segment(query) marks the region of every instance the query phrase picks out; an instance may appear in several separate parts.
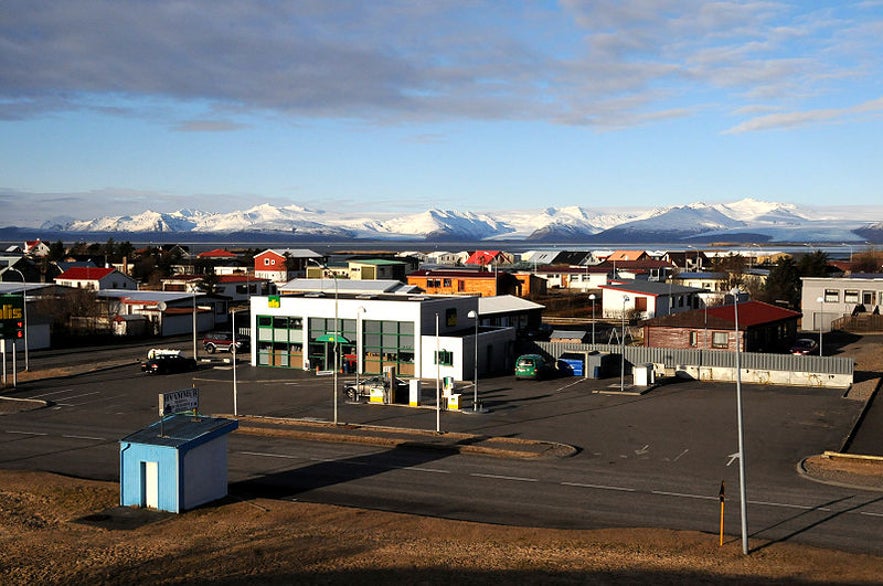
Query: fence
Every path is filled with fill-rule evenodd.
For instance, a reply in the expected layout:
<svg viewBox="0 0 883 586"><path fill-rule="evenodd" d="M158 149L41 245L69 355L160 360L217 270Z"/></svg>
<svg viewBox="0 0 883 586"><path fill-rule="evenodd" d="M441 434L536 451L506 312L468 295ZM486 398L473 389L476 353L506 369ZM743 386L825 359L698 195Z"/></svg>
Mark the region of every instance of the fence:
<svg viewBox="0 0 883 586"><path fill-rule="evenodd" d="M622 346L614 344L591 344L535 342L536 350L556 358L567 352L597 352L623 355L628 364L652 364L658 376L676 376L706 381L735 381L736 353L716 350ZM775 384L838 388L847 388L853 383L854 363L853 358L741 352L739 356L743 381L748 383Z"/></svg>

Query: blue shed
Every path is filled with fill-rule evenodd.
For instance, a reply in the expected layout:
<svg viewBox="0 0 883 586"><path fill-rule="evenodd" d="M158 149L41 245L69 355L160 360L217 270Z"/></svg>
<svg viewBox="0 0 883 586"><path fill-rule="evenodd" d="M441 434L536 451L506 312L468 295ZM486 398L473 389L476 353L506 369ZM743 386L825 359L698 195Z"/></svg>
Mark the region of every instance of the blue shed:
<svg viewBox="0 0 883 586"><path fill-rule="evenodd" d="M125 506L138 506L178 513L227 496L227 434L238 428L238 421L220 418L177 414L169 416L120 440L120 505Z"/></svg>

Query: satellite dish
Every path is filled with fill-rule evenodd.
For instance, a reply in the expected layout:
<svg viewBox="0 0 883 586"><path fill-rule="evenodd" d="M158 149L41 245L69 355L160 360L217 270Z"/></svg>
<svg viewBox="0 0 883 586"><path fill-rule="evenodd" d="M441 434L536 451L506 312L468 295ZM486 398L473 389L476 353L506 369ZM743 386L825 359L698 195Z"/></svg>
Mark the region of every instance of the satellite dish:
<svg viewBox="0 0 883 586"><path fill-rule="evenodd" d="M161 311L165 311L167 308L167 306L166 302L160 301L157 305L158 310Z"/></svg>

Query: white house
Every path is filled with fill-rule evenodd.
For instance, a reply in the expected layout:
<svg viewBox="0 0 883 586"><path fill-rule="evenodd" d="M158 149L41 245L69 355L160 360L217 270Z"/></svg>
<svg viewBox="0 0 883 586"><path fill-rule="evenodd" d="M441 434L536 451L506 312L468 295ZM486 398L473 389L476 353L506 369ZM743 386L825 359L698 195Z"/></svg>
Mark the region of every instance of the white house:
<svg viewBox="0 0 883 586"><path fill-rule="evenodd" d="M60 286L97 290L116 289L137 290L137 281L113 268L93 267L71 267L53 280Z"/></svg>
<svg viewBox="0 0 883 586"><path fill-rule="evenodd" d="M854 313L879 313L883 307L883 274L875 273L871 274L856 274L838 277L802 277L801 310L803 314L802 329L807 330L815 330L830 331L832 322L837 319Z"/></svg>
<svg viewBox="0 0 883 586"><path fill-rule="evenodd" d="M645 319L698 309L702 303L700 294L704 293L705 289L647 281L616 281L602 287L602 313L605 318L622 319L623 313Z"/></svg>

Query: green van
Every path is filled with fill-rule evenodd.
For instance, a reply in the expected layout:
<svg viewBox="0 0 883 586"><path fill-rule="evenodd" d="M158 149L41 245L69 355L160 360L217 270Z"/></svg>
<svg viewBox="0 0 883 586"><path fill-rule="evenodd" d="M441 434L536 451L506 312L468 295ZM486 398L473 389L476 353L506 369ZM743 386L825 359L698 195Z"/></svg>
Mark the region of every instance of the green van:
<svg viewBox="0 0 883 586"><path fill-rule="evenodd" d="M543 356L539 354L524 354L517 358L515 369L515 374L516 380L523 379L533 379L538 380L549 377L552 371L548 360Z"/></svg>

